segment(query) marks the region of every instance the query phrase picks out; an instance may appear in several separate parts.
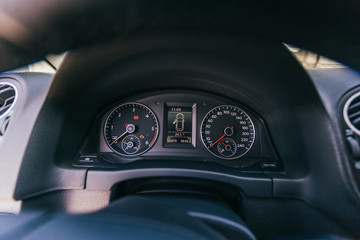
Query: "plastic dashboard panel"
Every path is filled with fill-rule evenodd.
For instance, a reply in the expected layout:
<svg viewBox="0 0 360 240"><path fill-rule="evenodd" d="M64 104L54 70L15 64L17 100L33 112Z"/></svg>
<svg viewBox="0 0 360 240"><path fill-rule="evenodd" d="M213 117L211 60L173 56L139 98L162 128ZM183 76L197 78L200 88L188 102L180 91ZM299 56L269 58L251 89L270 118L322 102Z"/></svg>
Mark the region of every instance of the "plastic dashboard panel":
<svg viewBox="0 0 360 240"><path fill-rule="evenodd" d="M74 162L74 166L102 167L115 168L122 164L126 164L141 160L148 161L154 160L173 161L194 161L206 163L216 163L228 167L245 170L258 171L277 171L281 170L281 163L277 158L269 139L264 123L258 115L248 108L236 102L209 94L191 91L163 91L138 96L116 104L108 110L101 113L95 122L93 129L96 129L88 138L81 152ZM104 130L105 120L114 107L127 102L135 102L143 104L151 109L157 117L159 124L159 131L158 138L150 150L138 156L119 156L105 143ZM231 105L239 107L247 113L252 120L255 128L255 137L253 145L245 155L239 158L232 160L218 158L210 153L205 147L201 138L201 124L204 117L212 108L221 105ZM171 104L178 106L193 106L192 122L193 122L192 136L193 136L192 144L184 145L178 144L174 146L165 144L166 125L167 121L166 116L166 105Z"/></svg>

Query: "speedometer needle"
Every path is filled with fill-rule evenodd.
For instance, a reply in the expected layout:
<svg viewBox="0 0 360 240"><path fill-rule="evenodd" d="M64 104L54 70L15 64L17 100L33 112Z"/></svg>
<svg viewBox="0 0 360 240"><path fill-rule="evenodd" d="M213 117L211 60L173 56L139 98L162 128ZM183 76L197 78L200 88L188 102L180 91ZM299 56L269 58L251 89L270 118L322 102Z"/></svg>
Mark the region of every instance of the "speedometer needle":
<svg viewBox="0 0 360 240"><path fill-rule="evenodd" d="M112 145L113 144L127 133L127 131L126 131L117 138L109 145Z"/></svg>
<svg viewBox="0 0 360 240"><path fill-rule="evenodd" d="M209 147L210 149L212 147L223 138L227 135L223 134L220 138Z"/></svg>

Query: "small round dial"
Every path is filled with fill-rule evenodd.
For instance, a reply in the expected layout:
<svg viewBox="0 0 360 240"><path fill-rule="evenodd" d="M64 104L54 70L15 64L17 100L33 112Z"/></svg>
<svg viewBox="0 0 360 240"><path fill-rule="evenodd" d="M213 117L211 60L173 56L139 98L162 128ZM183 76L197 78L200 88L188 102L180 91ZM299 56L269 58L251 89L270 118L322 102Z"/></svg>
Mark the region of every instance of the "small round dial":
<svg viewBox="0 0 360 240"><path fill-rule="evenodd" d="M124 138L122 141L122 148L124 152L130 155L137 153L140 148L141 144L139 138L134 135L130 135L125 137Z"/></svg>
<svg viewBox="0 0 360 240"><path fill-rule="evenodd" d="M115 152L120 155L131 156L137 156L149 150L154 144L158 135L158 122L154 113L145 105L138 103L127 103L116 107L108 116L105 122L104 130L104 134L107 145Z"/></svg>
<svg viewBox="0 0 360 240"><path fill-rule="evenodd" d="M207 113L202 122L201 129L201 137L203 143L209 152L218 157L224 159L235 159L240 157L247 153L253 145L255 137L255 130L254 125L249 115L239 108L231 105L223 105L214 108Z"/></svg>
<svg viewBox="0 0 360 240"><path fill-rule="evenodd" d="M218 144L217 149L220 154L225 157L231 157L236 153L237 149L236 143L232 139L228 138L224 138L220 140Z"/></svg>

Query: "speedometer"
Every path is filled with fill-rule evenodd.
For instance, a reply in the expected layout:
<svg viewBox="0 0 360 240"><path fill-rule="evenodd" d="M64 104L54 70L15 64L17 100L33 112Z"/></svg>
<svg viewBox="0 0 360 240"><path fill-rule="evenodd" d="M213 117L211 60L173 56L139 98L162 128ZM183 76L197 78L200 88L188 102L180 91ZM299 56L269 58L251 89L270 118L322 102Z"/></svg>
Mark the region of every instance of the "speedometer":
<svg viewBox="0 0 360 240"><path fill-rule="evenodd" d="M202 142L209 152L218 157L224 159L229 159L229 160L238 158L246 154L251 148L255 139L255 130L254 125L249 115L239 108L231 105L223 105L214 108L207 113L202 122L201 127L201 134Z"/></svg>

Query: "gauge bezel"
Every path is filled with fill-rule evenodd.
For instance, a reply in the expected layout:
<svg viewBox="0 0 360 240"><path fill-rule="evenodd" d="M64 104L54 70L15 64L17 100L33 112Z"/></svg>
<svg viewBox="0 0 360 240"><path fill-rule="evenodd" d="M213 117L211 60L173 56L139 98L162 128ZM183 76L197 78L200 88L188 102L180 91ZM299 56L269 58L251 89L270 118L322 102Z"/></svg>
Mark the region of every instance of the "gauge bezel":
<svg viewBox="0 0 360 240"><path fill-rule="evenodd" d="M123 157L130 158L137 157L145 153L151 149L156 143L159 136L159 128L160 128L158 119L156 115L152 109L144 104L137 102L124 102L126 103L119 104L112 108L112 109L107 115L103 125L103 136L106 144L112 152L113 152L118 155ZM156 123L156 131L153 143L150 147L143 151L135 154L124 154L119 152L112 147L110 145L107 139L106 130L106 126L108 122L110 116L119 108L125 105L130 105L132 104L139 105L147 109L154 117L154 119Z"/></svg>
<svg viewBox="0 0 360 240"><path fill-rule="evenodd" d="M255 142L256 138L256 129L251 117L250 117L248 113L241 108L237 106L233 105L229 105L225 104L226 105L222 105L216 106L209 110L204 116L200 124L199 133L200 131L201 141L206 150L212 154L214 156L221 159L228 160L233 160L238 159L242 157L249 152L252 148ZM216 109L222 107L233 107L238 109L242 111L248 118L253 128L253 140L251 144L247 150L242 154L238 156L229 158L218 155L217 155L214 153L207 147L203 138L202 129L203 131L203 124L205 119L209 114L210 113Z"/></svg>

